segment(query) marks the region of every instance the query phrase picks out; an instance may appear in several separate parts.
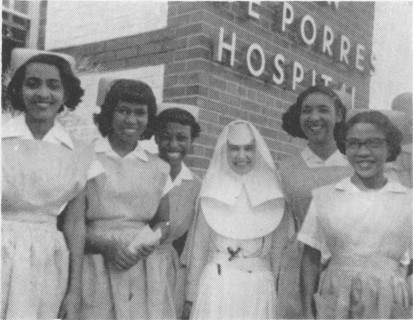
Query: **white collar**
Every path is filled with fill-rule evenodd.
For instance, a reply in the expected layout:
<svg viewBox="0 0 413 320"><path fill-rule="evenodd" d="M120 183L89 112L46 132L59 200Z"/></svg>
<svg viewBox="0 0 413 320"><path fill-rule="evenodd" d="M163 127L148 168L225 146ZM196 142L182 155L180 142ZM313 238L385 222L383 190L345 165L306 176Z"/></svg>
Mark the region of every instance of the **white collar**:
<svg viewBox="0 0 413 320"><path fill-rule="evenodd" d="M2 138L19 138L25 140L35 140L32 134L25 121L25 114L22 114L10 119L3 127L2 130ZM55 121L53 126L47 133L43 138L42 141L48 142L56 144L63 144L69 148L73 150L74 148L73 142L70 136L59 122Z"/></svg>
<svg viewBox="0 0 413 320"><path fill-rule="evenodd" d="M382 192L393 193L406 193L410 190L409 189L401 184L397 181L388 179L388 181L384 187L375 191L382 193ZM344 191L359 192L364 192L351 182L351 177L347 177L336 184L335 187L338 190Z"/></svg>
<svg viewBox="0 0 413 320"><path fill-rule="evenodd" d="M192 173L188 167L182 162L182 165L181 170L173 182L174 187L175 186L179 186L182 182L184 180L193 180L193 176Z"/></svg>
<svg viewBox="0 0 413 320"><path fill-rule="evenodd" d="M401 146L402 150L402 152L406 153L410 153L411 155L412 151L412 147L413 147L412 143L408 144L405 144Z"/></svg>
<svg viewBox="0 0 413 320"><path fill-rule="evenodd" d="M98 153L106 153L106 155L116 158L121 158L112 148L109 141L107 137L100 137L95 143L95 152ZM138 158L143 161L146 162L148 161L148 157L145 151L138 143L135 149L124 157L122 158L129 159L136 159Z"/></svg>
<svg viewBox="0 0 413 320"><path fill-rule="evenodd" d="M325 160L322 159L318 156L307 146L308 147L305 147L301 153L301 155L303 159L309 168L325 167L334 166L348 166L348 162L347 159L338 149Z"/></svg>

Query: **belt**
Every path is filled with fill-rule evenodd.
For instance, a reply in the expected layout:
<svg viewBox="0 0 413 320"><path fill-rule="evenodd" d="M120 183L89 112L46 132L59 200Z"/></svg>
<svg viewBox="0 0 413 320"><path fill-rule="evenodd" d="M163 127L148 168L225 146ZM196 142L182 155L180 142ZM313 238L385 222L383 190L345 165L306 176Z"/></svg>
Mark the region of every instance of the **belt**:
<svg viewBox="0 0 413 320"><path fill-rule="evenodd" d="M270 262L266 259L258 257L245 258L243 257L236 257L230 260L231 256L226 253L215 252L212 256L210 262L215 263L219 266L218 271L220 274L220 267L221 265L229 268L233 268L241 271L250 272L250 273L255 272L270 271Z"/></svg>

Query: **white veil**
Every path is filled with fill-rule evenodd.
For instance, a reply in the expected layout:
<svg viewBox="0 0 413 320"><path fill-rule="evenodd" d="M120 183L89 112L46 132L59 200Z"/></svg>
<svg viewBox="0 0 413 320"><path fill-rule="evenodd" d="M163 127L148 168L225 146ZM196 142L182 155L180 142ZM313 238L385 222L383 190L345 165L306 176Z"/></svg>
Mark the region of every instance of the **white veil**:
<svg viewBox="0 0 413 320"><path fill-rule="evenodd" d="M223 130L218 139L209 168L203 182L200 194L200 203L208 224L219 234L232 238L245 239L263 236L274 230L281 221L284 210L284 199L277 172L272 158L264 139L258 131L251 123L241 120L236 120L227 125ZM256 148L256 161L252 171L242 176L235 173L229 166L227 160L227 144L229 129L233 126L241 123L246 124L254 137ZM248 210L235 210L234 206L242 192L246 193L250 204Z"/></svg>

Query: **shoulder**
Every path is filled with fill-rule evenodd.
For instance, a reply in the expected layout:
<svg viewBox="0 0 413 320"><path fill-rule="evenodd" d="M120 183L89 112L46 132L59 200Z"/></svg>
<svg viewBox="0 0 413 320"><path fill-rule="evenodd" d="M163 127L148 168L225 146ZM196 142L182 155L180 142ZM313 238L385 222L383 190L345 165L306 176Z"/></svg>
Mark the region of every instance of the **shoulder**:
<svg viewBox="0 0 413 320"><path fill-rule="evenodd" d="M200 187L202 184L202 179L198 176L200 175L196 174L193 170L190 170L192 174L193 178L193 183L198 186Z"/></svg>
<svg viewBox="0 0 413 320"><path fill-rule="evenodd" d="M301 168L306 165L305 164L300 154L296 154L298 155L293 155L284 159L279 162L279 171L287 171L294 170L298 168Z"/></svg>
<svg viewBox="0 0 413 320"><path fill-rule="evenodd" d="M160 170L160 171L164 173L169 174L170 170L170 165L165 161L159 158L158 156L145 151L148 158L148 163L150 163L152 164Z"/></svg>

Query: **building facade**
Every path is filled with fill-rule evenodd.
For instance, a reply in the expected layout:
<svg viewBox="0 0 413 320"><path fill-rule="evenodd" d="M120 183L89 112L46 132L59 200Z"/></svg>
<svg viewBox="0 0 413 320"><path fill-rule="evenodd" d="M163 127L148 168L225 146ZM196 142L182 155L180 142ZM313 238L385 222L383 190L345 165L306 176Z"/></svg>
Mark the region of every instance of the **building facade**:
<svg viewBox="0 0 413 320"><path fill-rule="evenodd" d="M40 27L45 29L45 48L69 53L76 57L82 84L86 91L82 104L66 124L82 137L93 138L97 133L92 122L92 114L99 111L95 104L98 80L102 76L138 78L152 85L158 101L186 103L198 106L200 110L201 137L195 141L193 152L188 161L189 165L203 175L207 168L218 136L224 125L237 118L251 121L265 138L276 162L302 149L303 142L289 137L281 128L281 115L305 88L320 81L338 90L348 108L368 108L370 77L372 70L371 55L374 15L374 2L275 2L271 1L233 2L149 2L89 1L75 2L48 1L47 14Z"/></svg>

